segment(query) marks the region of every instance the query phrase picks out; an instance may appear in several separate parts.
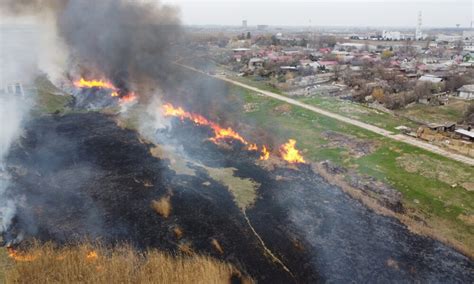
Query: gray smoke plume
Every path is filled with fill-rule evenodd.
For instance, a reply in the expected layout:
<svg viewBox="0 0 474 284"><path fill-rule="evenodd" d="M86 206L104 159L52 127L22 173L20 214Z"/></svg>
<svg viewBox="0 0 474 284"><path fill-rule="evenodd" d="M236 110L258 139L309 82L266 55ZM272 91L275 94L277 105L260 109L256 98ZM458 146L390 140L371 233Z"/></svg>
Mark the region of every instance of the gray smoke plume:
<svg viewBox="0 0 474 284"><path fill-rule="evenodd" d="M26 112L25 106L17 95L0 94L0 121L2 124L0 128L0 234L8 228L15 213L17 200L7 196L7 190L9 183L10 177L6 169L5 159L13 142L16 140L20 133L22 121Z"/></svg>
<svg viewBox="0 0 474 284"><path fill-rule="evenodd" d="M72 80L83 76L87 79L110 79L124 94L131 90L136 91L137 95L154 94L148 90L155 88L155 79L163 74L167 74L170 66L172 46L180 39L181 34L179 13L176 8L161 4L157 1L132 0L0 0L0 17L30 17L36 19L34 34L38 34L39 50L35 55L35 65L18 66L17 62L33 53L25 50L19 55L6 54L7 61L3 57L0 66L12 65L0 69L0 82L6 80L18 80L18 74L29 74L29 81L35 77L39 68L47 73L50 79L55 80L61 72ZM0 93L0 178L0 234L8 229L20 206L21 197L9 191L10 177L7 171L6 158L12 145L19 136L22 124L28 109L27 104L16 97L4 96ZM2 44L7 43L16 44L23 39L14 38L8 39L2 33ZM25 44L20 45L30 47L33 52L37 44ZM16 71L12 74L13 67Z"/></svg>
<svg viewBox="0 0 474 284"><path fill-rule="evenodd" d="M20 14L30 14L51 12L56 22L59 37L65 42L73 59L72 63L76 72L71 76L104 77L113 81L117 86L125 92L129 90L131 81L140 81L155 77L165 72L169 65L170 46L179 38L180 32L179 14L176 8L161 4L157 1L107 0L98 1L94 0L0 0L0 8L11 13Z"/></svg>

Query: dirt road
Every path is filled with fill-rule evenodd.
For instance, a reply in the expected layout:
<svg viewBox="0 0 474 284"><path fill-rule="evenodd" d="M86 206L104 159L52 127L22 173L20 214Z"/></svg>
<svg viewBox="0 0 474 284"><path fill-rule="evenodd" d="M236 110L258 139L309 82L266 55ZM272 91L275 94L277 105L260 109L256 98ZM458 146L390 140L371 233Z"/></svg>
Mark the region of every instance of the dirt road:
<svg viewBox="0 0 474 284"><path fill-rule="evenodd" d="M317 107L300 102L294 99L290 98L268 91L257 88L234 80L228 78L224 75L211 75L207 73L190 66L184 65L179 63L175 63L178 65L193 71L228 82L229 83L245 88L261 94L293 105L298 106L319 114L365 129L389 138L418 147L423 149L466 164L474 167L474 159L466 156L447 151L439 147L406 135L394 133L376 126L372 125L328 111L322 109Z"/></svg>

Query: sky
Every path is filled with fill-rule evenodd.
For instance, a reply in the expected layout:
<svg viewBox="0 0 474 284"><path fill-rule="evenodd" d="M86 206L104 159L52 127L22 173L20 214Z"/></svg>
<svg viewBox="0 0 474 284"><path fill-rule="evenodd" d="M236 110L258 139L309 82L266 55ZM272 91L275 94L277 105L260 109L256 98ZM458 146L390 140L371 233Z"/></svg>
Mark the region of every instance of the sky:
<svg viewBox="0 0 474 284"><path fill-rule="evenodd" d="M288 26L346 26L365 27L369 26L402 27L414 27L417 22L418 11L422 11L422 25L428 27L455 27L457 23L462 27L469 27L473 18L474 10L474 0L442 0L434 1L420 0L416 1L404 0L374 0L370 1L350 0L334 0L330 1L310 0L304 1L278 0L239 0L163 0L162 2L178 6L180 10L183 23L189 25L242 25L242 20L247 19L249 27L261 24Z"/></svg>

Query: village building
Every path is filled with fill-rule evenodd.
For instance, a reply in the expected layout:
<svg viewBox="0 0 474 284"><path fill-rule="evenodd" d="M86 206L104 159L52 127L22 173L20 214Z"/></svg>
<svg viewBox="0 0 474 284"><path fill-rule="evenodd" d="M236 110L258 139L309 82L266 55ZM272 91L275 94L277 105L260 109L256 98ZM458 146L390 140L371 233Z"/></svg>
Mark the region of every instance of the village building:
<svg viewBox="0 0 474 284"><path fill-rule="evenodd" d="M456 124L454 123L449 123L441 124L435 123L431 123L425 126L430 129L430 130L438 132L451 132L455 131L456 127Z"/></svg>
<svg viewBox="0 0 474 284"><path fill-rule="evenodd" d="M402 40L403 38L402 34L398 31L389 31L383 30L382 33L382 38L385 40Z"/></svg>
<svg viewBox="0 0 474 284"><path fill-rule="evenodd" d="M471 141L474 141L474 131L470 130L460 129L455 130L456 135L457 134L463 139Z"/></svg>
<svg viewBox="0 0 474 284"><path fill-rule="evenodd" d="M465 99L468 100L473 100L474 98L474 84L470 85L465 85L458 89L458 94L459 98Z"/></svg>
<svg viewBox="0 0 474 284"><path fill-rule="evenodd" d="M434 75L426 74L428 75L424 75L419 78L419 81L425 82L438 83L442 82L444 78L438 77Z"/></svg>

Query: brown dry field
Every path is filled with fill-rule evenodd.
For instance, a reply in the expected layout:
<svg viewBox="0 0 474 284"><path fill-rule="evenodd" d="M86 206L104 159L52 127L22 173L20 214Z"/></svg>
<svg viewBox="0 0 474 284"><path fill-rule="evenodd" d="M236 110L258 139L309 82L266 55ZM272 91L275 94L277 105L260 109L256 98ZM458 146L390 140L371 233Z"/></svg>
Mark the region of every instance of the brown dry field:
<svg viewBox="0 0 474 284"><path fill-rule="evenodd" d="M123 246L113 249L108 249L98 245L85 244L56 248L50 244L40 245L35 243L25 252L18 252L17 259L9 257L1 263L4 279L0 279L0 283L229 283L232 277L240 278L245 283L254 283L251 279L245 277L232 265L205 256L193 255L189 256L181 255L174 256L154 250L140 253L129 246Z"/></svg>

